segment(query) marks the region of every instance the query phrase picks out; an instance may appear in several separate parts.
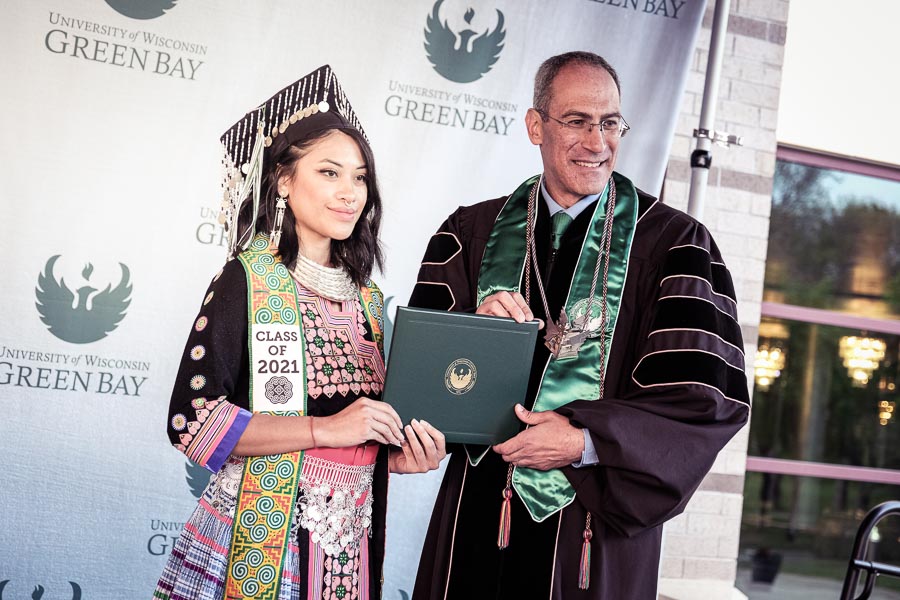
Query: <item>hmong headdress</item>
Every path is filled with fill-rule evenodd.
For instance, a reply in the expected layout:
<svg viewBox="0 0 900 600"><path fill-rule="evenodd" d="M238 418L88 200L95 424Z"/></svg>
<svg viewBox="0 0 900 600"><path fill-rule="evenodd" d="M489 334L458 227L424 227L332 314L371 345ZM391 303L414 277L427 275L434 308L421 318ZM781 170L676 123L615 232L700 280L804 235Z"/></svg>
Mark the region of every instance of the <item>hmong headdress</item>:
<svg viewBox="0 0 900 600"><path fill-rule="evenodd" d="M219 219L227 230L229 255L239 248L246 249L256 233L255 228L259 210L262 178L265 165L290 145L324 129L355 129L368 141L355 113L329 65L324 65L281 90L259 106L248 113L221 136L223 155L223 207ZM252 202L253 211L250 226L238 232L238 217L244 202Z"/></svg>

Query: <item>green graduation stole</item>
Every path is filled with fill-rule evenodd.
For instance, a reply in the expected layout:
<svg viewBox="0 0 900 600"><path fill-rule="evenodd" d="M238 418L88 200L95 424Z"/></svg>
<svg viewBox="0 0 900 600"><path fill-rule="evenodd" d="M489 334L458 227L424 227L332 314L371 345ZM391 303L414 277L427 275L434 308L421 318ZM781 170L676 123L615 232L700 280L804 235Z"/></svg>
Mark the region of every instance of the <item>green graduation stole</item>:
<svg viewBox="0 0 900 600"><path fill-rule="evenodd" d="M477 305L481 304L486 297L499 291L519 291L525 267L527 208L531 187L539 184L540 176L534 176L523 183L509 198L498 216L489 238L479 274ZM587 338L576 357L556 359L551 355L546 364L533 409L537 411L553 410L576 399L596 399L600 397L601 372L606 370L606 364L601 365L599 330ZM607 361L622 297L637 216L637 193L630 180L613 172L617 195L614 210L612 236L608 269L607 316L604 357ZM535 521L543 521L572 502L576 493L560 469L545 471L515 467L511 483ZM608 186L596 205L588 231L584 240L565 303L566 312L570 317L586 311L595 265L601 246L609 190ZM602 302L598 289L591 308L591 319L601 314Z"/></svg>
<svg viewBox="0 0 900 600"><path fill-rule="evenodd" d="M250 377L250 410L256 413L301 416L307 413L307 398L305 344L295 285L288 270L278 257L270 251L268 237L258 235L247 250L238 255L247 275L248 290ZM225 595L226 600L237 600L250 597L262 600L277 600L290 538L290 530L301 470L303 450L279 455L246 457L238 496L226 576ZM360 289L360 300L378 347L383 343L383 296L375 285L368 281L369 286Z"/></svg>

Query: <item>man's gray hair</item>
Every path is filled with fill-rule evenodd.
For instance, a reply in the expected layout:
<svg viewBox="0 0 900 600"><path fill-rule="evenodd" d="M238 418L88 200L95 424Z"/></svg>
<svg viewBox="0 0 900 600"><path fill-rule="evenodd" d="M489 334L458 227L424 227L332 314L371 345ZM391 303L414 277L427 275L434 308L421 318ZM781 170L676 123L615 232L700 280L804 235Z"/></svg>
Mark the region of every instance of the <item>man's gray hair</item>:
<svg viewBox="0 0 900 600"><path fill-rule="evenodd" d="M546 114L549 108L551 97L551 86L553 81L563 67L570 65L583 65L596 67L607 71L614 81L621 97L621 91L618 76L614 68L602 57L594 53L583 51L573 51L551 57L543 62L536 73L534 88L533 107L539 112Z"/></svg>

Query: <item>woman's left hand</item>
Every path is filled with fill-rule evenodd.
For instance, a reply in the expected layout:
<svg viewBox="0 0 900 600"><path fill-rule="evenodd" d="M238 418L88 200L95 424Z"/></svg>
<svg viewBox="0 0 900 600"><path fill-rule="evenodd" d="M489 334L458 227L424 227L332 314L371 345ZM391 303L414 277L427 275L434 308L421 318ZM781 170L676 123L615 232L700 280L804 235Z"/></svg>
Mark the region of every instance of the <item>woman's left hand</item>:
<svg viewBox="0 0 900 600"><path fill-rule="evenodd" d="M441 461L446 455L445 439L443 434L427 422L413 419L404 429L406 439L399 450L392 450L389 456L389 471L393 473L422 473L432 470L437 469Z"/></svg>

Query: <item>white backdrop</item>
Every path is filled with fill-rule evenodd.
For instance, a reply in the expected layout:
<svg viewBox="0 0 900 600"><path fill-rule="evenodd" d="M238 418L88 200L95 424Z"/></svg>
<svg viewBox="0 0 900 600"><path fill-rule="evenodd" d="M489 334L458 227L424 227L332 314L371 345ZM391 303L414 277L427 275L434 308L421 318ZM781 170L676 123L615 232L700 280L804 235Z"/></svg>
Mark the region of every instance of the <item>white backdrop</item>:
<svg viewBox="0 0 900 600"><path fill-rule="evenodd" d="M218 136L247 110L289 82L327 62L334 67L372 142L385 200L386 273L378 279L393 308L407 299L428 237L455 207L508 193L540 168L539 152L526 139L523 122L537 65L550 55L580 48L605 55L621 74L624 115L633 128L621 145L619 169L652 194L660 189L676 114L706 0L443 0L399 0L377 3L361 0L242 2L238 0L0 0L0 131L3 147L0 163L0 247L5 257L0 298L0 436L5 466L0 495L0 598L28 598L39 587L50 598L148 598L170 549L206 478L169 445L164 431L168 399L183 343L209 280L225 260L217 218L220 199ZM391 478L385 598L397 600L411 587L438 474ZM427 18L435 9L453 33L469 28L475 38L497 29L501 12L505 37L498 59L485 75L465 84L446 79L433 67L425 50ZM463 59L434 55L444 65Z"/></svg>

